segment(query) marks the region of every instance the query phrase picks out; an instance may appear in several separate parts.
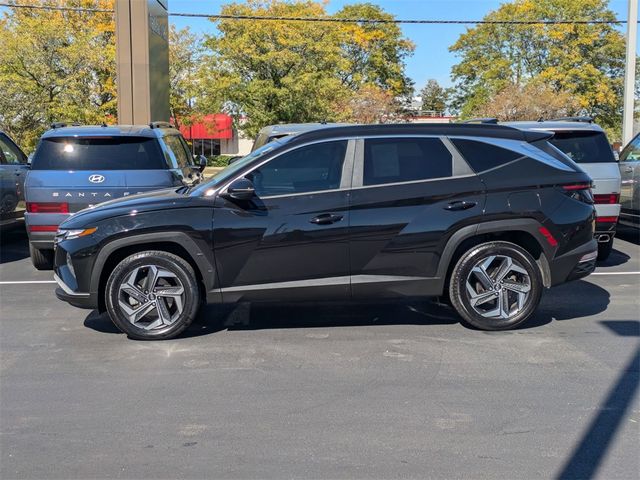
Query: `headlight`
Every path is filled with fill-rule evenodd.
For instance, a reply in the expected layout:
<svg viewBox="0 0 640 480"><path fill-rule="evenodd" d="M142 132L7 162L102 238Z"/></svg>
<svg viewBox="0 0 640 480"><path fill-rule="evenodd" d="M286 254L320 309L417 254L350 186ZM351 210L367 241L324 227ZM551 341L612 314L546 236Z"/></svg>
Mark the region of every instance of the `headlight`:
<svg viewBox="0 0 640 480"><path fill-rule="evenodd" d="M97 230L96 226L91 228L81 229L59 229L56 236L56 241L58 242L64 240L68 240L77 238L93 234Z"/></svg>

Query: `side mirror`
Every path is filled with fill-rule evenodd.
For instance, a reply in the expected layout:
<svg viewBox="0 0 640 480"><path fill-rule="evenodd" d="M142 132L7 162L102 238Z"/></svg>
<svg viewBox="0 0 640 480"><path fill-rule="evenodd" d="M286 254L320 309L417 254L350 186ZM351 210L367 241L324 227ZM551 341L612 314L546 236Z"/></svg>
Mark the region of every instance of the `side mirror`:
<svg viewBox="0 0 640 480"><path fill-rule="evenodd" d="M237 200L248 200L252 199L255 195L255 189L253 183L249 179L245 178L241 178L234 181L229 185L225 194L223 194L224 197Z"/></svg>
<svg viewBox="0 0 640 480"><path fill-rule="evenodd" d="M203 155L198 155L193 157L198 161L198 167L200 172L203 172L208 163L207 158Z"/></svg>

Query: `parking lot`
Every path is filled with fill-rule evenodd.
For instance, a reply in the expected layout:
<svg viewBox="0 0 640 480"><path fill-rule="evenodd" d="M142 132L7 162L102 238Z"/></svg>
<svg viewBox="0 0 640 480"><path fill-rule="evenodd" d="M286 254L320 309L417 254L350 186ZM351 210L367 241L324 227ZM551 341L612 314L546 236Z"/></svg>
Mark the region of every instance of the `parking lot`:
<svg viewBox="0 0 640 480"><path fill-rule="evenodd" d="M1 478L467 478L637 478L640 471L639 448L640 409L637 396L639 369L640 253L637 230L624 229L616 240L614 253L591 277L548 291L534 319L515 332L480 332L462 326L451 311L434 303L253 306L221 311L209 307L181 339L162 342L134 342L121 335L105 316L72 307L55 299L51 272L38 272L30 266L25 234L17 230L4 235L0 244L1 440Z"/></svg>

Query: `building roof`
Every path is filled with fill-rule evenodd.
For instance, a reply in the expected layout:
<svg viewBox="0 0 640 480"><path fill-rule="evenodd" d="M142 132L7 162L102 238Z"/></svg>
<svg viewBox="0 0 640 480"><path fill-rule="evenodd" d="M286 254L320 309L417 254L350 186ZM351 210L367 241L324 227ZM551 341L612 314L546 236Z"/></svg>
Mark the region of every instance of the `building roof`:
<svg viewBox="0 0 640 480"><path fill-rule="evenodd" d="M180 122L179 130L186 139L190 140L233 139L233 120L229 115L221 113L206 115L200 118L193 118L189 121L185 123L183 118Z"/></svg>

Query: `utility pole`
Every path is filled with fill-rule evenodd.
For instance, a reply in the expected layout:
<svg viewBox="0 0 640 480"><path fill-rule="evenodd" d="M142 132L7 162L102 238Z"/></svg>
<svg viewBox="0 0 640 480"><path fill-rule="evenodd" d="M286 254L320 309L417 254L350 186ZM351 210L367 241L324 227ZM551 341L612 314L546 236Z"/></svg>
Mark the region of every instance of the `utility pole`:
<svg viewBox="0 0 640 480"><path fill-rule="evenodd" d="M636 71L636 51L638 20L638 0L628 0L628 13L627 26L626 49L626 59L624 89L623 122L622 140L624 145L631 141L633 135L634 113L635 69Z"/></svg>

